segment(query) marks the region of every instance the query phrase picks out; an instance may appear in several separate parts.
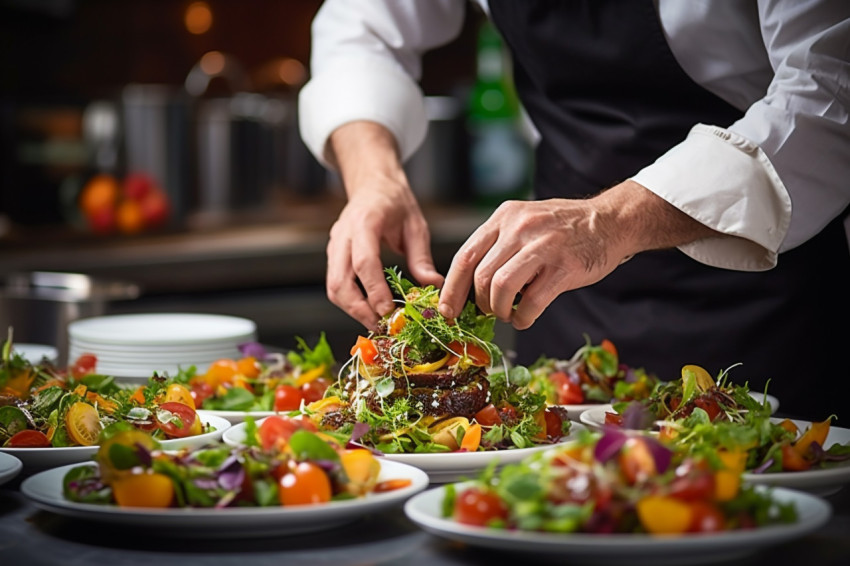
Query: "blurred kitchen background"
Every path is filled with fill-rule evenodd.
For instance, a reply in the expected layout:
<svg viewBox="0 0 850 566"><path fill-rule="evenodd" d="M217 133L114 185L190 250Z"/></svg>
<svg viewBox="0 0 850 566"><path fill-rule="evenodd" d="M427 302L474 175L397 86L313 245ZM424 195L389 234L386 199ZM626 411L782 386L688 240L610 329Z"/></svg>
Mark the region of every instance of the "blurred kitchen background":
<svg viewBox="0 0 850 566"><path fill-rule="evenodd" d="M0 0L0 329L14 324L16 341L56 345L64 357L65 324L78 317L127 312L205 312L238 315L256 321L261 342L284 348L294 347L296 334L311 343L325 330L336 353L342 357L362 327L329 302L324 291L327 233L343 204L340 182L317 163L301 142L296 123L298 89L309 79L310 23L322 2L315 0ZM422 82L432 126L427 141L406 167L431 224L436 266L445 274L455 250L504 196L522 197L528 183L486 194L474 191L470 162L476 121L515 115L510 91L501 92L504 67L491 57L499 39L481 28L485 19L471 3L460 38L425 56ZM500 325L498 342L510 349L511 330ZM528 147L518 147L513 160L528 163ZM400 259L388 254L384 264L404 266Z"/></svg>

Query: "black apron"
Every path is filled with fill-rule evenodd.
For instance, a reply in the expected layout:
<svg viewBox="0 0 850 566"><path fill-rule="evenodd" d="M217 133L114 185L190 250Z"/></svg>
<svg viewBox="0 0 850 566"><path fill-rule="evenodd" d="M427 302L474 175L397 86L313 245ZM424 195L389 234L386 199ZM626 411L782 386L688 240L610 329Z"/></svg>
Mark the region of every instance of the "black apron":
<svg viewBox="0 0 850 566"><path fill-rule="evenodd" d="M597 344L605 337L615 342L623 362L655 373L664 380L677 379L684 364L700 364L713 375L738 363L729 373L734 383L748 383L752 391L762 391L769 379L768 392L779 399L781 413L819 421L834 413L842 417L837 426L850 424L850 409L836 390L850 374L850 365L844 356L850 335L850 254L840 217L809 242L780 256L777 268L762 273L742 272L709 267L674 249L640 253L599 283L560 295L529 330L517 332L517 363L530 364L540 356L568 357L585 342L584 334ZM663 34L652 0L490 0L491 17L512 51L517 92L542 137L536 152L535 195L539 198L587 196L627 179L684 139L697 122L727 127L743 114L690 79L676 62Z"/></svg>

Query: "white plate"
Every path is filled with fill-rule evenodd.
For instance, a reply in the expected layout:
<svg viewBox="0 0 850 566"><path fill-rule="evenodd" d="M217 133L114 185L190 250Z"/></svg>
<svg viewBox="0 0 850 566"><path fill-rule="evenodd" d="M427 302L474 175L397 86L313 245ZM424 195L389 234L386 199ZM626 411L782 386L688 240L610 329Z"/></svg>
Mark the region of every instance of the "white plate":
<svg viewBox="0 0 850 566"><path fill-rule="evenodd" d="M22 462L16 457L6 453L0 452L0 485L1 485L14 478L21 470L23 466Z"/></svg>
<svg viewBox="0 0 850 566"><path fill-rule="evenodd" d="M517 462L532 453L552 447L553 443L529 448L492 451L435 453L386 454L381 458L417 467L427 473L432 483L443 483L468 479L488 466L492 460L497 460L500 465ZM245 435L245 422L234 425L223 434L222 438L225 443L231 446L238 447L244 445ZM570 434L561 441L566 443L579 430L584 429L583 425L572 422Z"/></svg>
<svg viewBox="0 0 850 566"><path fill-rule="evenodd" d="M211 415L227 419L231 424L236 425L243 423L246 417L251 417L258 421L272 415L277 414L275 411L237 411L215 410L199 409L197 413L202 414ZM243 430L242 438L244 439L244 432Z"/></svg>
<svg viewBox="0 0 850 566"><path fill-rule="evenodd" d="M225 340L246 341L255 339L256 325L252 320L238 317L210 314L182 313L144 313L140 314L114 315L80 319L68 324L68 334L74 341L92 344L125 345L193 345Z"/></svg>
<svg viewBox="0 0 850 566"><path fill-rule="evenodd" d="M99 446L48 447L40 448L20 448L0 447L0 452L12 455L19 459L28 470L41 470L54 467L84 462L91 460L97 451ZM160 443L163 449L176 450L186 447L191 448L200 446L220 439L225 431L231 426L230 422L222 418L209 415L202 415L201 421L214 427L213 431L196 436L179 439L162 440Z"/></svg>
<svg viewBox="0 0 850 566"><path fill-rule="evenodd" d="M48 345L24 343L13 343L12 351L22 356L33 365L41 363L44 358L53 363L56 363L58 358L58 352L56 348Z"/></svg>
<svg viewBox="0 0 850 566"><path fill-rule="evenodd" d="M570 419L586 424L590 424L581 420L581 415L588 410L599 409L611 410L612 403L596 403L592 404L558 405L567 410ZM763 403L766 397L771 409L771 414L775 413L779 406L779 402L777 398L773 396L755 392L750 392L750 396L760 403Z"/></svg>
<svg viewBox="0 0 850 566"><path fill-rule="evenodd" d="M794 503L798 511L798 521L792 524L771 526L756 529L676 536L656 536L636 534L570 534L511 531L464 525L441 516L445 485L424 492L410 499L403 508L410 519L428 532L444 538L482 547L527 553L555 555L564 563L581 562L602 565L610 564L673 565L719 563L753 554L758 550L799 538L816 531L830 519L832 511L828 503L812 495L777 487L772 493L777 500ZM463 489L463 483L456 488Z"/></svg>
<svg viewBox="0 0 850 566"><path fill-rule="evenodd" d="M777 486L800 490L819 495L827 495L837 492L845 485L850 484L850 460L832 464L829 468L822 468L791 472L777 472L756 474L747 472L742 475L744 480L754 484ZM581 422L591 428L600 430L604 425L604 414L606 410L604 407L584 412L581 416ZM825 444L825 449L834 444L850 444L850 429L831 426ZM808 421L791 419L802 432L812 424ZM772 416L773 423L778 423L785 419ZM658 434L653 431L647 434ZM612 410L610 404L607 410Z"/></svg>
<svg viewBox="0 0 850 566"><path fill-rule="evenodd" d="M378 481L393 479L410 479L412 483L408 487L383 493L369 494L362 498L332 502L322 505L279 507L247 507L216 509L198 508L160 509L125 508L114 506L76 503L66 500L62 493L62 478L73 465L42 472L22 481L21 492L41 508L63 515L107 523L112 527L120 525L143 530L137 531L165 536L187 538L241 538L278 535L288 535L325 530L356 520L365 514L401 505L406 499L428 487L428 476L420 470L394 462L382 461Z"/></svg>

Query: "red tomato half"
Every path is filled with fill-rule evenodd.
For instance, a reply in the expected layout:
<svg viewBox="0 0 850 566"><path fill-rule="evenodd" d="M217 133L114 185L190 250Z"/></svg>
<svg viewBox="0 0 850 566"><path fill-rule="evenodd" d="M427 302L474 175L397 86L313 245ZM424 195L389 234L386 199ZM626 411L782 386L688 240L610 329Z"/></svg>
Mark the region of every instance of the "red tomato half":
<svg viewBox="0 0 850 566"><path fill-rule="evenodd" d="M169 412L179 418L181 425L168 420L164 422L158 420L158 425L165 435L171 438L181 438L194 435L199 434L201 430L200 421L194 409L180 402L167 402L159 405L159 408Z"/></svg>
<svg viewBox="0 0 850 566"><path fill-rule="evenodd" d="M691 503L692 517L688 532L717 532L725 530L725 517L719 508L714 504L708 501L695 501Z"/></svg>
<svg viewBox="0 0 850 566"><path fill-rule="evenodd" d="M328 379L320 377L302 385L300 389L302 395L305 402L309 404L322 398L330 384Z"/></svg>
<svg viewBox="0 0 850 566"><path fill-rule="evenodd" d="M304 398L302 392L295 386L286 384L278 385L275 391L273 410L280 412L285 411L291 411L299 409Z"/></svg>
<svg viewBox="0 0 850 566"><path fill-rule="evenodd" d="M47 447L51 446L50 441L44 433L36 430L22 430L13 435L8 442L8 447L14 448L31 447Z"/></svg>
<svg viewBox="0 0 850 566"><path fill-rule="evenodd" d="M570 379L568 375L562 371L556 371L549 375L549 380L555 385L558 398L557 404L564 405L568 405L583 404L585 400L584 394L580 384Z"/></svg>
<svg viewBox="0 0 850 566"><path fill-rule="evenodd" d="M549 439L557 440L563 436L562 429L563 431L563 420L560 414L547 408L544 413L546 428L546 434Z"/></svg>
<svg viewBox="0 0 850 566"><path fill-rule="evenodd" d="M298 418L291 418L287 416L279 415L273 415L264 419L258 428L258 434L260 443L264 450L268 450L279 443L286 443L295 431L303 429L313 432L317 430L314 424L309 420Z"/></svg>
<svg viewBox="0 0 850 566"><path fill-rule="evenodd" d="M96 368L97 358L94 354L88 353L84 353L78 357L70 369L72 377L79 378L94 373Z"/></svg>
<svg viewBox="0 0 850 566"><path fill-rule="evenodd" d="M477 412L474 417L474 420L483 426L488 427L500 424L502 421L496 408L493 404L489 404Z"/></svg>
<svg viewBox="0 0 850 566"><path fill-rule="evenodd" d="M463 491L459 494L455 503L454 516L458 522L471 525L485 526L495 520L506 520L508 516L508 509L506 505L496 494L475 488L471 488Z"/></svg>

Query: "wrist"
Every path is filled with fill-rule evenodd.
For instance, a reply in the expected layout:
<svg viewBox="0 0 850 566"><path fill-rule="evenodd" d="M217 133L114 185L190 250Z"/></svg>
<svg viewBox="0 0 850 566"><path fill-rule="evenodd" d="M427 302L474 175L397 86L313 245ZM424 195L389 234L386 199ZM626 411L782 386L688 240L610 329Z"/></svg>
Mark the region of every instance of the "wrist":
<svg viewBox="0 0 850 566"><path fill-rule="evenodd" d="M718 236L718 233L688 215L635 181L627 180L601 193L592 199L596 202L601 224L610 232L610 239L624 259L642 251L671 248L683 245L711 236Z"/></svg>
<svg viewBox="0 0 850 566"><path fill-rule="evenodd" d="M358 121L342 125L330 135L329 142L329 160L338 169L346 192L349 198L370 187L393 187L409 192L407 178L400 160L396 142L390 131L383 126L374 122Z"/></svg>

